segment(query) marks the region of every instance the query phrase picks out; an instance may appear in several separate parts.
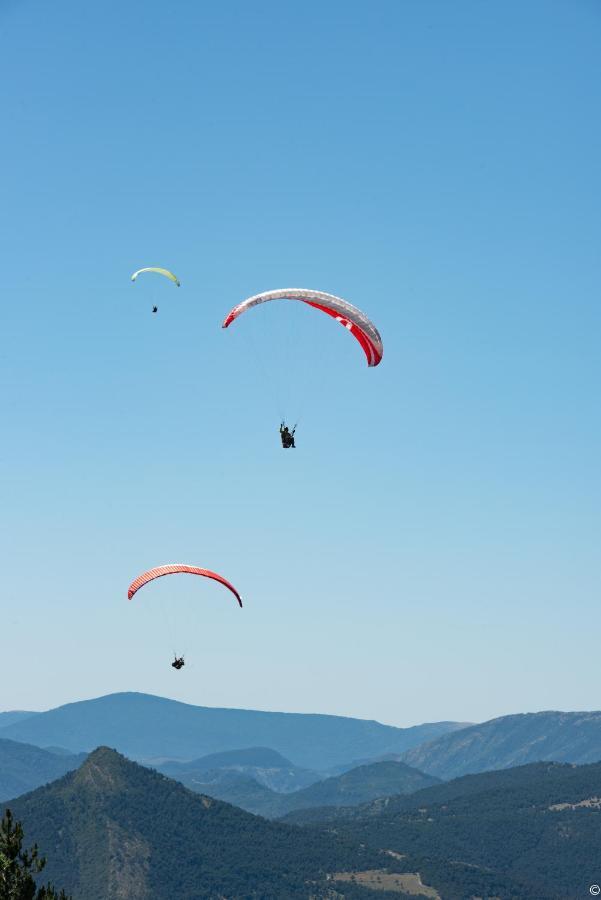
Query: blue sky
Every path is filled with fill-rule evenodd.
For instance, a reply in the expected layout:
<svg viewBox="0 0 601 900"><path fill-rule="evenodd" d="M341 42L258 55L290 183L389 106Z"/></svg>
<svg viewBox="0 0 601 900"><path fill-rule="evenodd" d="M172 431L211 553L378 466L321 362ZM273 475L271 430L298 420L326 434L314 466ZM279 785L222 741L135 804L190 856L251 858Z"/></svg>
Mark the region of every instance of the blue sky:
<svg viewBox="0 0 601 900"><path fill-rule="evenodd" d="M0 1L0 254L3 266L0 287L0 537L3 670L16 673L0 684L0 709L44 707L119 690L141 690L200 704L354 715L400 725L439 719L480 720L520 710L598 708L600 482L601 173L601 12L595 0L308 2L103 2ZM288 303L261 308L223 333L219 324L230 307L249 294L282 286L317 287L346 297L373 317L384 337L384 362L370 371L350 335L316 312ZM146 567L180 560L214 568L233 581L246 599L241 612L219 588L187 577L161 580L127 604L126 587ZM182 289L150 277L131 286L130 272L143 265L167 265L181 277ZM280 450L277 429L280 414L301 418L295 453ZM168 666L173 648L185 650L190 664L179 675Z"/></svg>

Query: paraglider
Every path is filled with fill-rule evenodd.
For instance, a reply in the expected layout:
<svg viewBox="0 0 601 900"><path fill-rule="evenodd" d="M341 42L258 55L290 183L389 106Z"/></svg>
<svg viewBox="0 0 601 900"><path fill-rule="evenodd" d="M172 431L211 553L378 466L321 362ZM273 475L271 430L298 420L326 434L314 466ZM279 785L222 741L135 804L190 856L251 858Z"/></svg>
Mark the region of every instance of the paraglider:
<svg viewBox="0 0 601 900"><path fill-rule="evenodd" d="M167 278L174 283L178 288L182 285L175 274L169 270L161 267L144 267L134 272L131 277L131 281L135 282L140 274L149 272L161 275ZM151 312L156 313L158 310L158 306L154 305Z"/></svg>
<svg viewBox="0 0 601 900"><path fill-rule="evenodd" d="M143 573L130 584L128 591L128 597L130 601L139 589L155 579L172 574L186 573L205 577L217 581L229 590L236 598L240 607L242 607L242 600L236 588L228 581L218 574L206 569L185 564L168 564L151 569ZM174 652L174 660L170 665L178 671L185 667L184 655L178 657Z"/></svg>
<svg viewBox="0 0 601 900"><path fill-rule="evenodd" d="M283 449L295 448L295 441L294 437L296 429L296 424L291 432L284 422L281 422L280 427L280 433Z"/></svg>
<svg viewBox="0 0 601 900"><path fill-rule="evenodd" d="M327 293L314 290L292 288L267 291L248 298L233 308L226 317L222 325L223 328L228 328L230 324L242 314L253 307L272 300L284 299L301 301L331 316L350 332L360 344L365 354L369 367L375 367L381 362L383 355L383 343L377 328L363 312L343 299Z"/></svg>

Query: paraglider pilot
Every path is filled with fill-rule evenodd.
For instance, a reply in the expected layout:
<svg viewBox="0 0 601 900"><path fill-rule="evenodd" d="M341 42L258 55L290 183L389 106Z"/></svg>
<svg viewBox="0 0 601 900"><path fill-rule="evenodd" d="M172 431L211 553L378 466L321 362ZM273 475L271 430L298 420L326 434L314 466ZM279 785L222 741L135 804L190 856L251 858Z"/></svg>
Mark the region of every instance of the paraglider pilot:
<svg viewBox="0 0 601 900"><path fill-rule="evenodd" d="M185 665L184 658L183 656L178 658L179 657L175 656L175 660L171 664L174 669L179 670Z"/></svg>
<svg viewBox="0 0 601 900"><path fill-rule="evenodd" d="M158 311L158 307L157 306L153 306L152 308L152 312L155 313L159 312Z"/></svg>
<svg viewBox="0 0 601 900"><path fill-rule="evenodd" d="M296 428L295 425L291 432L282 420L280 427L280 434L283 448L286 449L291 448L295 448L295 443L294 436Z"/></svg>

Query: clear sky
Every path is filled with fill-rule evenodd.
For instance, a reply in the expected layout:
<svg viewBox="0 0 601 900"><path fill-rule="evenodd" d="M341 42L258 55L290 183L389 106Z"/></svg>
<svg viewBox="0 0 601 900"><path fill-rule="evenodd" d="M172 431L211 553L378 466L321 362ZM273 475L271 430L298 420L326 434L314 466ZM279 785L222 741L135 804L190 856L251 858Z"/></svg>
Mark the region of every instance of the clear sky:
<svg viewBox="0 0 601 900"><path fill-rule="evenodd" d="M601 373L601 7L596 0L340 0L201 2L0 0L0 605L0 709L40 708L115 691L138 690L205 705L338 713L403 725L442 719L479 720L523 710L600 708ZM373 317L384 339L384 362L372 370L349 334L316 311L286 302L255 310L224 333L219 324L231 306L254 292L290 285L342 294ZM143 569L180 560L216 569L232 580L246 599L242 612L220 587L185 576L160 580L128 603L127 586ZM179 274L181 289L151 276L131 285L130 272L144 265L165 265ZM280 414L300 419L296 451L282 451L277 432ZM178 674L169 666L172 650L186 651L189 665Z"/></svg>

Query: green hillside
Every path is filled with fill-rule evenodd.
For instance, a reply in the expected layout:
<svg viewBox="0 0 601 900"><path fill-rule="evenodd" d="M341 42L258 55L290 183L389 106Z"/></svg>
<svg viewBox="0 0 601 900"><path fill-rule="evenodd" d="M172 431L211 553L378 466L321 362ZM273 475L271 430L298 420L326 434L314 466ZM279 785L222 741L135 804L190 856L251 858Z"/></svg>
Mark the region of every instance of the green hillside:
<svg viewBox="0 0 601 900"><path fill-rule="evenodd" d="M258 782L255 778L246 774L229 770L215 770L215 771L189 775L176 779L186 786L190 790L231 804L251 813L268 818L277 818L280 814L280 802L287 796L271 790Z"/></svg>
<svg viewBox="0 0 601 900"><path fill-rule="evenodd" d="M434 778L408 766L403 762L385 761L355 768L336 777L329 778L282 798L283 814L291 810L321 806L355 806L377 798L401 794L408 794L437 783L438 779Z"/></svg>
<svg viewBox="0 0 601 900"><path fill-rule="evenodd" d="M267 821L210 798L196 795L170 779L131 762L106 747L93 752L79 770L10 803L15 817L23 822L28 841L36 841L49 858L44 877L64 886L78 900L197 900L201 898L263 898L267 900L332 897L329 873L380 869L383 855L360 847L353 840ZM351 897L384 896L350 885L338 896Z"/></svg>
<svg viewBox="0 0 601 900"><path fill-rule="evenodd" d="M540 900L547 897L573 900L587 895L589 885L599 881L601 874L601 764L585 766L541 763L508 770L468 776L423 790L407 797L396 797L353 809L312 811L289 816L297 822L320 821L337 832L374 848L383 848L421 860L421 870L427 880L439 890L446 900L464 900L474 889L474 875L487 873L492 877L512 879L520 885L519 900ZM466 880L451 866L458 862L464 863Z"/></svg>

